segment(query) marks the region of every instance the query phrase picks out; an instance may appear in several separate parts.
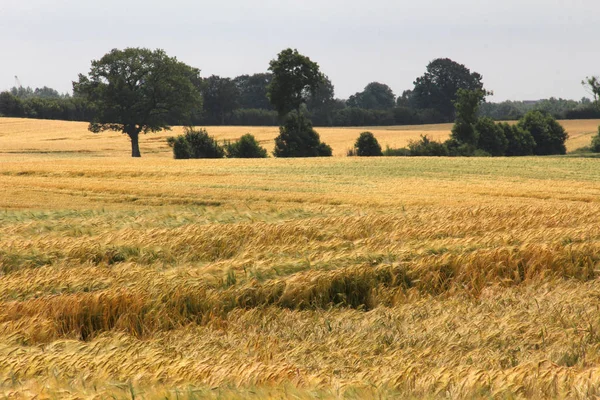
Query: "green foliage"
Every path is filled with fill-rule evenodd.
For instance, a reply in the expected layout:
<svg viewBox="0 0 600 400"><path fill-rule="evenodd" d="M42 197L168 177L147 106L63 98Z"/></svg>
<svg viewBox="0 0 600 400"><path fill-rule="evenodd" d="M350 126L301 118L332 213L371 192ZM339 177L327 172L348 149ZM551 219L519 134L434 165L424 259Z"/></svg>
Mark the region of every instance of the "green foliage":
<svg viewBox="0 0 600 400"><path fill-rule="evenodd" d="M350 107L353 107L365 109L375 109L384 110L393 108L396 102L395 96L391 88L387 85L376 82L372 82L367 85L362 92L359 92L349 98L346 104Z"/></svg>
<svg viewBox="0 0 600 400"><path fill-rule="evenodd" d="M267 89L272 79L272 74L268 73L258 73L251 75L241 75L233 79L234 84L236 85L238 94L237 103L241 109L249 109L274 110L267 96Z"/></svg>
<svg viewBox="0 0 600 400"><path fill-rule="evenodd" d="M523 117L527 112L535 110L541 111L552 115L556 118L565 119L576 119L595 118L600 115L600 111L593 108L589 99L583 98L579 101L550 97L552 98L535 101L506 101L499 103L485 103L481 105L479 114L483 117L486 116L494 119L507 121L512 120L517 120Z"/></svg>
<svg viewBox="0 0 600 400"><path fill-rule="evenodd" d="M286 117L283 126L280 127L280 134L275 140L275 149L273 153L275 157L307 157L332 156L332 148L321 142L319 135L313 128L311 122L303 114L291 113Z"/></svg>
<svg viewBox="0 0 600 400"><path fill-rule="evenodd" d="M225 146L226 153L229 158L267 158L267 150L262 147L258 142L254 136L250 134L244 134L238 141L231 143L227 143Z"/></svg>
<svg viewBox="0 0 600 400"><path fill-rule="evenodd" d="M171 137L167 138L167 142L173 149L175 159L187 159L210 158L223 158L225 155L225 151L214 138L209 136L206 130L187 127L184 134L176 137Z"/></svg>
<svg viewBox="0 0 600 400"><path fill-rule="evenodd" d="M565 142L569 136L562 126L557 122L555 118L548 114L538 111L530 111L519 121L518 126L524 130L529 132L535 141L535 146L532 154L539 155L566 154L566 149Z"/></svg>
<svg viewBox="0 0 600 400"><path fill-rule="evenodd" d="M0 95L0 116L5 116L18 117L22 115L23 111L23 105L20 99L9 92L2 92Z"/></svg>
<svg viewBox="0 0 600 400"><path fill-rule="evenodd" d="M456 96L456 100L454 104L456 111L456 117L455 124L452 129L451 138L460 143L476 146L478 141L478 135L475 126L478 119L477 115L479 106L484 100L488 92L478 89L474 90L458 89Z"/></svg>
<svg viewBox="0 0 600 400"><path fill-rule="evenodd" d="M341 108L345 108L344 104L334 98L334 87L333 85L327 76L323 75L323 81L318 86L314 93L309 93L306 104L307 109L310 114L312 119L324 125L332 125L332 115L335 110Z"/></svg>
<svg viewBox="0 0 600 400"><path fill-rule="evenodd" d="M421 139L417 141L409 140L408 148L411 156L449 156L449 151L445 144L437 141L432 140L426 135L421 135Z"/></svg>
<svg viewBox="0 0 600 400"><path fill-rule="evenodd" d="M475 72L471 73L471 71L463 65L446 58L434 60L428 64L426 73L422 76L416 79L414 83L414 90L409 94L410 98L409 102L422 109L428 108L437 110L449 121L454 118L454 103L457 99L459 89L470 91L480 91L485 92L482 81L482 76Z"/></svg>
<svg viewBox="0 0 600 400"><path fill-rule="evenodd" d="M384 157L385 156L394 156L392 157L401 156L410 156L410 150L407 148L390 148L388 145L383 152Z"/></svg>
<svg viewBox="0 0 600 400"><path fill-rule="evenodd" d="M227 124L241 126L275 126L279 125L279 117L276 111L261 109L237 109L232 112L229 119L227 120Z"/></svg>
<svg viewBox="0 0 600 400"><path fill-rule="evenodd" d="M504 156L508 146L508 140L505 135L503 129L490 118L485 117L479 119L475 124L475 130L477 131L478 141L478 149L482 150L493 156Z"/></svg>
<svg viewBox="0 0 600 400"><path fill-rule="evenodd" d="M201 98L197 88L199 81L199 70L188 66L167 55L163 50L152 50L141 48L127 48L123 50L114 49L99 60L93 61L89 76L79 74L79 80L73 83L74 93L87 99L94 106L96 113L90 124L89 130L96 133L107 130L119 131L128 135L131 139L133 157L139 157L138 135L141 133L154 132L169 128L171 120L181 121L190 117L193 111L201 106Z"/></svg>
<svg viewBox="0 0 600 400"><path fill-rule="evenodd" d="M475 145L470 144L457 141L456 139L451 138L444 143L444 144L448 150L449 156L456 157L469 157L474 156L477 149Z"/></svg>
<svg viewBox="0 0 600 400"><path fill-rule="evenodd" d="M511 125L507 123L500 123L498 125L503 132L508 142L505 154L507 156L523 156L532 155L536 144L532 135L527 131L517 125Z"/></svg>
<svg viewBox="0 0 600 400"><path fill-rule="evenodd" d="M599 108L600 106L600 77L594 76L590 76L592 77L586 77L586 78L582 83L592 94L594 98L594 102Z"/></svg>
<svg viewBox="0 0 600 400"><path fill-rule="evenodd" d="M204 110L206 115L207 122L211 124L219 124L224 125L226 116L228 115L237 107L238 89L234 81L229 78L223 78L213 75L208 78L204 79L202 83L202 94Z"/></svg>
<svg viewBox="0 0 600 400"><path fill-rule="evenodd" d="M356 155L361 156L383 156L382 152L381 147L374 135L370 132L362 132L356 142L354 146L356 150Z"/></svg>
<svg viewBox="0 0 600 400"><path fill-rule="evenodd" d="M590 147L591 151L596 153L600 153L600 126L598 129L598 133L594 136L593 135L591 145Z"/></svg>
<svg viewBox="0 0 600 400"><path fill-rule="evenodd" d="M270 101L282 117L294 110L300 111L302 104L305 104L308 98L311 94L315 94L319 86L324 80L324 75L320 72L318 64L312 61L307 57L300 54L297 50L293 50L289 48L280 52L277 59L271 60L269 70L273 75L272 79L267 89L267 94Z"/></svg>

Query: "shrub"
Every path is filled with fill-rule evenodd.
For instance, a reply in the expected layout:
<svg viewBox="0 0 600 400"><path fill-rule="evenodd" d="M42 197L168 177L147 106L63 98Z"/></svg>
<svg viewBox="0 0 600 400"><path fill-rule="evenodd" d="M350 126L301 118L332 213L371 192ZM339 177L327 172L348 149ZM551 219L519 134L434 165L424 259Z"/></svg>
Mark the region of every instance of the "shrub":
<svg viewBox="0 0 600 400"><path fill-rule="evenodd" d="M532 135L527 131L517 125L511 125L507 123L500 123L498 125L503 131L508 143L505 153L506 156L523 156L532 155L536 144Z"/></svg>
<svg viewBox="0 0 600 400"><path fill-rule="evenodd" d="M549 114L538 111L530 111L518 122L518 126L531 134L535 141L535 146L533 152L536 155L566 154L566 149L565 142L568 137L568 135L562 126Z"/></svg>
<svg viewBox="0 0 600 400"><path fill-rule="evenodd" d="M453 138L451 138L444 142L444 144L448 151L448 156L459 157L468 157L473 156L477 148L473 145L461 142Z"/></svg>
<svg viewBox="0 0 600 400"><path fill-rule="evenodd" d="M321 142L319 135L313 128L311 122L304 115L291 112L286 118L283 125L280 128L280 134L275 140L275 149L273 153L275 157L307 157L332 156L332 151L331 147Z"/></svg>
<svg viewBox="0 0 600 400"><path fill-rule="evenodd" d="M228 143L224 146L228 157L233 158L267 158L267 150L262 147L258 142L254 136L250 134L245 134L237 141L232 143Z"/></svg>
<svg viewBox="0 0 600 400"><path fill-rule="evenodd" d="M498 125L489 117L482 117L484 118L479 118L475 124L475 130L477 131L478 141L478 149L482 150L488 153L492 156L504 156L508 145L508 141L502 128Z"/></svg>
<svg viewBox="0 0 600 400"><path fill-rule="evenodd" d="M600 153L600 125L598 129L598 134L596 135L592 138L592 142L590 147L592 152L599 153Z"/></svg>
<svg viewBox="0 0 600 400"><path fill-rule="evenodd" d="M418 141L409 141L408 148L411 156L449 156L449 151L445 144L440 142L431 140L427 135L421 135L421 139Z"/></svg>
<svg viewBox="0 0 600 400"><path fill-rule="evenodd" d="M225 154L224 150L217 142L214 138L209 136L205 129L200 129L196 130L193 128L187 127L184 134L177 137L171 137L167 138L167 143L173 148L174 158L178 159L203 158L223 158Z"/></svg>
<svg viewBox="0 0 600 400"><path fill-rule="evenodd" d="M362 132L356 142L354 146L356 150L356 155L361 156L382 156L382 152L381 147L378 142L374 135L370 132Z"/></svg>
<svg viewBox="0 0 600 400"><path fill-rule="evenodd" d="M457 142L457 143L466 144L473 146L478 142L477 132L475 128L474 124L458 120L457 120L453 126L451 130L451 139Z"/></svg>
<svg viewBox="0 0 600 400"><path fill-rule="evenodd" d="M385 156L410 156L410 150L407 148L390 148L388 145L383 152L384 157Z"/></svg>

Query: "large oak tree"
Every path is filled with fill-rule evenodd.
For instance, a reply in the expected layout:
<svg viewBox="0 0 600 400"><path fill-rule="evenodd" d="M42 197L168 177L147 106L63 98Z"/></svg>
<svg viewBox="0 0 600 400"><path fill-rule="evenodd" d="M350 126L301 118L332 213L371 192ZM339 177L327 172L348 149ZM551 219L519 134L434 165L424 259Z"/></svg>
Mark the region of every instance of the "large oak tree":
<svg viewBox="0 0 600 400"><path fill-rule="evenodd" d="M89 130L96 133L108 130L118 131L128 135L131 140L132 157L140 157L139 140L139 133L155 132L169 129L173 121L181 122L190 117L192 112L200 108L202 100L198 88L200 80L198 69L189 66L166 54L163 50L158 49L153 51L143 48L127 48L123 50L114 49L99 60L92 61L89 76L80 74L78 82L73 82L74 93L85 97L95 108L94 119L90 121Z"/></svg>

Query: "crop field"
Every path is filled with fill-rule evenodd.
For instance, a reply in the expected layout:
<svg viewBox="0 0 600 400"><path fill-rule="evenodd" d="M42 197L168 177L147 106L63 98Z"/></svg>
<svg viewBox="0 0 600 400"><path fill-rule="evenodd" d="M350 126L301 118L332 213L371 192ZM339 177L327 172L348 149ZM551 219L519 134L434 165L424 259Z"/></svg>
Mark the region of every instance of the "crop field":
<svg viewBox="0 0 600 400"><path fill-rule="evenodd" d="M474 158L369 158L173 160L162 134L141 137L142 159L129 159L129 143L121 134L87 134L85 124L0 118L0 398L77 399L312 398L597 398L600 394L600 158L574 157ZM443 139L450 126L371 128L383 145L400 146L426 132ZM317 129L338 155L343 155L363 129ZM586 146L600 121L573 121L564 123L572 138L568 148ZM220 139L233 139L248 131L267 144L276 135L276 128L222 128L208 129Z"/></svg>
<svg viewBox="0 0 600 400"><path fill-rule="evenodd" d="M87 130L87 123L9 118L0 118L0 155L21 154L54 154L58 155L81 154L105 156L126 156L130 151L130 146L126 137L119 133L109 132L94 134ZM452 124L439 124L441 125L332 128L315 128L325 142L332 146L334 156L345 156L348 149L352 148L360 133L368 130L373 132L384 149L387 145L393 148L406 146L409 140L418 140L422 134L436 140L446 140L449 136ZM274 146L274 138L279 134L278 127L206 127L209 134L220 140L235 140L246 133L252 133L270 152ZM579 120L575 121L560 121L570 135L566 148L570 151L591 144L591 138L597 131L600 120ZM166 143L166 137L182 134L182 127L176 127L171 131L145 135L140 138L140 145L142 156L156 156L172 157L172 153Z"/></svg>

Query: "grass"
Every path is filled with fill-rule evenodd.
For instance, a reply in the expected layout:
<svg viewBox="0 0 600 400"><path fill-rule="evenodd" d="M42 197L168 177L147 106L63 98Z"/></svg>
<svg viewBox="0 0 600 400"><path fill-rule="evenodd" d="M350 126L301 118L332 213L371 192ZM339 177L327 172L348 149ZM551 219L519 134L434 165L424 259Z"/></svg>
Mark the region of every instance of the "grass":
<svg viewBox="0 0 600 400"><path fill-rule="evenodd" d="M134 161L118 148L128 146L121 136L93 136L88 154L73 146L80 133L63 131L53 121L29 135L8 138L0 121L0 236L0 398L253 398L593 398L600 395L600 333L598 277L600 270L600 171L597 159L578 157L474 158L358 158L177 161L150 141L148 156ZM49 153L40 153L36 143L54 137L71 137Z"/></svg>

